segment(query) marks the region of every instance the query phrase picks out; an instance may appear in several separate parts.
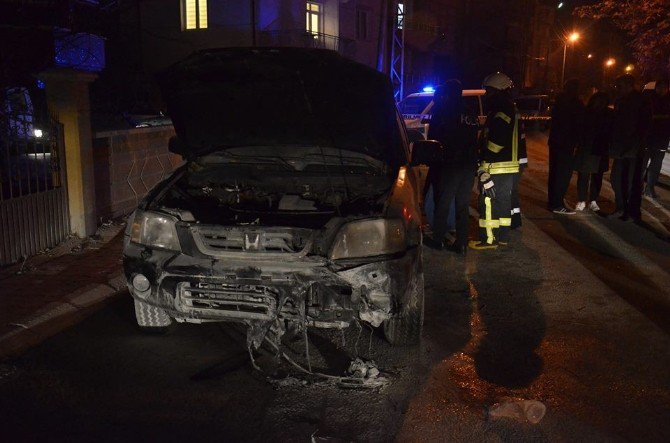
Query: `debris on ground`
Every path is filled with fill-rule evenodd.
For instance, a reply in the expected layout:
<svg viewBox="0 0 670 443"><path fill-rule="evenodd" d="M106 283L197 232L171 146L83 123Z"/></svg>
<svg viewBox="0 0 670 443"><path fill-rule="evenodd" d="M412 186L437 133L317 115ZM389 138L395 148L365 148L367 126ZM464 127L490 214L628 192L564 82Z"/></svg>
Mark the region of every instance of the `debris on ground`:
<svg viewBox="0 0 670 443"><path fill-rule="evenodd" d="M382 375L375 362L371 360L365 360L358 357L350 363L350 365L346 372L346 376L341 378L338 384L339 386L347 388L359 388L357 387L370 388L380 387L387 384L389 380Z"/></svg>
<svg viewBox="0 0 670 443"><path fill-rule="evenodd" d="M512 399L503 402L497 403L490 407L488 411L488 420L496 420L502 418L510 418L524 422L526 421L532 424L536 424L540 422L546 413L546 407L542 402L535 400Z"/></svg>
<svg viewBox="0 0 670 443"><path fill-rule="evenodd" d="M276 387L280 388L298 386L308 386L308 380L302 380L295 377L289 377L291 376L285 378L279 379L268 378L269 382Z"/></svg>
<svg viewBox="0 0 670 443"><path fill-rule="evenodd" d="M347 440L342 440L338 438L326 436L317 435L318 431L319 432L318 428L311 436L311 443L326 442L335 443L344 442Z"/></svg>
<svg viewBox="0 0 670 443"><path fill-rule="evenodd" d="M0 381L8 380L9 379L18 373L18 369L14 366L5 364L0 364Z"/></svg>

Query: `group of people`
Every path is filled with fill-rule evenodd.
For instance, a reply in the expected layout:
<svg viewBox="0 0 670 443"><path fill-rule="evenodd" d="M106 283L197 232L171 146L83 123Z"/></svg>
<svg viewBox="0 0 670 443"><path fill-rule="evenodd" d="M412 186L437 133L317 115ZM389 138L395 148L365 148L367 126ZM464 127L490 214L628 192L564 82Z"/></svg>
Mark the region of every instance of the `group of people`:
<svg viewBox="0 0 670 443"><path fill-rule="evenodd" d="M571 214L586 210L599 211L598 198L602 187L603 175L612 163L610 177L615 196L615 211L610 216L626 220L640 220L642 195L652 199L657 197L655 190L665 153L670 143L670 97L667 80L660 80L655 83L655 88L642 92L636 89L634 76L624 75L616 79L613 106L609 94L597 91L591 95L586 105L582 103L579 94L579 83L576 79L567 81L553 108L549 148L548 208L558 214ZM564 200L573 172L577 172L578 202L573 210L566 206Z"/></svg>
<svg viewBox="0 0 670 443"><path fill-rule="evenodd" d="M426 189L432 188L435 208L431 237L426 239L426 245L436 249L449 249L464 255L468 247L480 250L495 249L509 243L510 231L521 226L521 213L518 195L519 179L528 162L523 125L510 93L514 83L504 73L494 73L483 81L487 113L485 127L480 127L477 115L468 114L463 104L461 82L452 79L436 89L428 139L440 141L444 150L442 158L429 166ZM613 106L609 94L595 90L585 106L579 97L580 87L578 80L568 80L553 106L549 148L548 209L559 214L575 214L566 205L564 200L573 172L577 172L578 201L575 211L600 211L597 201L602 187L603 176L612 161L611 182L615 193L616 209L612 216L625 220L640 220L642 195L656 199L655 186L658 180L664 155L670 144L670 97L667 80L657 81L654 90L645 95L636 89L632 75L623 75L616 80L616 95ZM479 238L469 242L469 205L475 176L478 184ZM446 242L450 211L455 211L455 241ZM646 187L642 186L646 176Z"/></svg>
<svg viewBox="0 0 670 443"><path fill-rule="evenodd" d="M435 208L432 237L425 240L427 245L436 249L449 248L460 254L464 254L468 247L481 250L494 249L509 242L510 230L521 226L521 212L519 207L517 190L521 172L527 163L525 137L518 113L510 93L513 84L511 79L503 73L496 73L487 77L483 83L488 118L483 129L479 126L478 116L467 113L462 100L462 86L458 80L451 80L436 89L434 97L434 107L427 138L439 141L443 147L443 158L438 162L430 165L427 186L433 189ZM477 179L479 192L479 239L468 242L469 214L468 209L475 175ZM448 245L445 239L448 227L448 217L454 201L456 233L454 242Z"/></svg>

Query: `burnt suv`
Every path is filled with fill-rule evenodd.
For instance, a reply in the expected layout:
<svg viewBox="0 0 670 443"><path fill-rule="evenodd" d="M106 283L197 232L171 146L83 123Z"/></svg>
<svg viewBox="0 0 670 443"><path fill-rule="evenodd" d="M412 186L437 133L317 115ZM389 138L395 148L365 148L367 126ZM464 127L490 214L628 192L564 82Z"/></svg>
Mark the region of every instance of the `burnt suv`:
<svg viewBox="0 0 670 443"><path fill-rule="evenodd" d="M383 327L386 338L393 344L415 343L420 337L423 319L424 289L422 267L419 169L410 165L410 149L387 76L329 51L292 48L237 48L200 51L160 73L159 82L177 135L170 142L170 150L183 156L186 163L149 193L129 220L124 249L124 267L139 326L150 330L168 327L173 322L229 321L247 324L248 340L257 347L270 330L279 335L288 328L346 328L357 320ZM417 149L438 149L425 140Z"/></svg>

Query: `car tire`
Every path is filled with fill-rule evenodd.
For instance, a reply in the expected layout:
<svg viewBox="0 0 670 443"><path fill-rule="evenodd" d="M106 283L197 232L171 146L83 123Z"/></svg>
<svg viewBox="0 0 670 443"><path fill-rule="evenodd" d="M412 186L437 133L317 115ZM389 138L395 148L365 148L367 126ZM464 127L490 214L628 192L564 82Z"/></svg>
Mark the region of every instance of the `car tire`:
<svg viewBox="0 0 670 443"><path fill-rule="evenodd" d="M136 320L138 325L143 332L158 333L165 333L172 324L173 322L165 310L162 309L138 300L134 300Z"/></svg>
<svg viewBox="0 0 670 443"><path fill-rule="evenodd" d="M413 281L409 296L407 302L400 311L383 323L383 329L384 335L388 342L395 346L417 345L420 341L424 319L424 303L425 299L424 288L424 276L422 271L419 271Z"/></svg>

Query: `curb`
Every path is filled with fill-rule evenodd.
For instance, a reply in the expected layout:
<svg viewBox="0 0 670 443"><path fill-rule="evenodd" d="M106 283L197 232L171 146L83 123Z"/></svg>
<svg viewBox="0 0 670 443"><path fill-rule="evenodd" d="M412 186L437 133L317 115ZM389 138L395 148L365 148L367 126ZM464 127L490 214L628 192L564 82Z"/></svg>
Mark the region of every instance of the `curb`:
<svg viewBox="0 0 670 443"><path fill-rule="evenodd" d="M73 292L61 301L48 304L28 317L11 324L15 328L0 337L0 361L17 356L47 339L80 322L101 307L105 302L122 293L126 288L126 282L124 274L120 272L104 283L89 284Z"/></svg>

